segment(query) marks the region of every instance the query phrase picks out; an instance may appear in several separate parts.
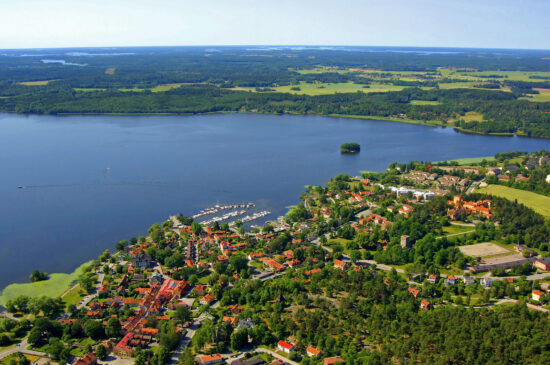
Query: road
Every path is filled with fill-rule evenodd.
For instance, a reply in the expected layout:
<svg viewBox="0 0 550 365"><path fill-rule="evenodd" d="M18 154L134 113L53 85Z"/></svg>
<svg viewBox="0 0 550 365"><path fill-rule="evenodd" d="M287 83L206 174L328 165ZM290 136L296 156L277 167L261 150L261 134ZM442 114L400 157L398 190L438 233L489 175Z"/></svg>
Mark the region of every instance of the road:
<svg viewBox="0 0 550 365"><path fill-rule="evenodd" d="M266 353L271 355L276 358L280 360L284 363L287 363L293 365L298 365L300 364L287 358L282 356L275 352L264 348L258 348L254 350L257 352Z"/></svg>
<svg viewBox="0 0 550 365"><path fill-rule="evenodd" d="M83 297L77 306L78 309L84 308L86 304L94 298L96 297L97 293L103 282L104 278L105 275L103 273L99 273L97 282L93 292Z"/></svg>
<svg viewBox="0 0 550 365"><path fill-rule="evenodd" d="M14 347L4 351L0 352L0 359L2 359L18 352L20 352L26 354L43 357L48 356L46 353L37 351L29 350L27 348L29 345L26 338L24 340L20 342L19 346Z"/></svg>
<svg viewBox="0 0 550 365"><path fill-rule="evenodd" d="M482 179L478 181L475 181L468 189L466 193L467 194L472 194L476 187L478 187L481 183L485 181L485 178Z"/></svg>

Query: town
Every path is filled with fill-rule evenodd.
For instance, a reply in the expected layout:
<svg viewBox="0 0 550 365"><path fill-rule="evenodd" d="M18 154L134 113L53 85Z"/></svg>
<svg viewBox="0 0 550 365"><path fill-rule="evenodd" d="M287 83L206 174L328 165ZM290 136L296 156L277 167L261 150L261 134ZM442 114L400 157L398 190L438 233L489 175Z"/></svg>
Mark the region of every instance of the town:
<svg viewBox="0 0 550 365"><path fill-rule="evenodd" d="M433 311L456 322L455 316L471 316L478 311L491 321L492 316L506 316L506 310L522 311L527 326L547 328L550 293L549 220L522 204L481 192L491 184L529 181L539 169L547 169L550 161L547 154L516 159L517 164L505 166L510 160L477 163L471 166L443 163L392 164L385 173L366 172L357 177L338 175L323 186L308 186L300 203L283 216L259 226L248 226L241 220L229 221L255 205L251 203L218 206L189 217L178 215L149 227L148 235L117 242L116 252L105 251L85 272L62 299L17 297L7 302L0 321L0 358L1 363L72 363L78 365L115 364L233 364L237 365L288 364L384 363L394 359L426 360L420 348L432 355L442 340L430 337L419 341L416 348L396 345L402 336L413 339L420 334L407 325L430 326L420 321ZM223 210L236 209L237 214L213 215ZM263 210L250 216L256 218L270 214ZM389 345L381 345L384 337Z"/></svg>

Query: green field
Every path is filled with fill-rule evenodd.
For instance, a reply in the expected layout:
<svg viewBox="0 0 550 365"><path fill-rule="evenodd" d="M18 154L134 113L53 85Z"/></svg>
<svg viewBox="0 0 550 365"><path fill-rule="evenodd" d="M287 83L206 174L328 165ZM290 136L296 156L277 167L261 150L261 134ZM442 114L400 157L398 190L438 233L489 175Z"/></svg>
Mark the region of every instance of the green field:
<svg viewBox="0 0 550 365"><path fill-rule="evenodd" d="M535 90L539 91L539 94L531 94L528 96L522 97L519 99L535 102L550 102L550 89L545 89L535 88Z"/></svg>
<svg viewBox="0 0 550 365"><path fill-rule="evenodd" d="M32 283L16 284L12 284L6 287L2 292L0 296L0 304L4 304L9 300L18 296L23 295L31 297L44 296L55 298L61 295L64 291L68 289L73 282L83 273L83 269L91 263L91 261L81 265L72 274L58 273L50 274L48 280Z"/></svg>
<svg viewBox="0 0 550 365"><path fill-rule="evenodd" d="M62 298L63 302L68 306L72 304L76 305L80 302L81 298L85 296L85 291L80 288L79 284L77 284L66 293Z"/></svg>
<svg viewBox="0 0 550 365"><path fill-rule="evenodd" d="M443 232L447 235L453 234L462 233L475 230L475 227L467 226L452 225L448 226L444 226L443 228Z"/></svg>
<svg viewBox="0 0 550 365"><path fill-rule="evenodd" d="M181 86L185 84L181 83L172 83L170 84L164 84L158 85L151 89L151 92L164 92L172 89L181 87Z"/></svg>
<svg viewBox="0 0 550 365"><path fill-rule="evenodd" d="M549 197L531 192L507 187L500 185L489 185L486 187L477 189L476 191L506 198L513 201L517 199L518 202L523 204L546 217L550 217L550 197Z"/></svg>
<svg viewBox="0 0 550 365"><path fill-rule="evenodd" d="M288 93L302 95L324 95L338 93L353 93L359 91L366 93L381 92L400 91L404 89L404 86L398 86L387 84L371 84L369 88L364 88L365 85L352 83L353 82L341 83L305 83L303 82L298 85L293 85L273 87L271 88L277 92ZM234 90L256 91L256 88L250 87L235 87ZM297 87L301 90L291 90Z"/></svg>
<svg viewBox="0 0 550 365"><path fill-rule="evenodd" d="M104 91L107 89L101 88L74 88L73 90L77 91L78 92L91 92Z"/></svg>
<svg viewBox="0 0 550 365"><path fill-rule="evenodd" d="M488 161L492 161L495 160L495 156L488 156L486 157L481 157L465 158L453 160L443 161L438 161L441 162L456 162L460 165L467 165L479 163L483 161L484 160Z"/></svg>
<svg viewBox="0 0 550 365"><path fill-rule="evenodd" d="M437 101L418 100L412 100L411 99L410 104L415 105L438 105L441 103Z"/></svg>
<svg viewBox="0 0 550 365"><path fill-rule="evenodd" d="M28 86L42 86L46 85L50 82L56 80L43 80L41 81L34 81L20 82L17 84Z"/></svg>

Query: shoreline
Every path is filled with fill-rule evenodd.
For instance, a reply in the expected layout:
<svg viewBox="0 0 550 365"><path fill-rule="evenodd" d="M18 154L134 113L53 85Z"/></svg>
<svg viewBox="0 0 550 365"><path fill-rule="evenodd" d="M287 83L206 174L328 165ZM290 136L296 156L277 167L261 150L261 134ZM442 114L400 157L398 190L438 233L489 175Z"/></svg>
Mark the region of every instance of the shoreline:
<svg viewBox="0 0 550 365"><path fill-rule="evenodd" d="M340 114L319 114L315 113L311 114L289 113L277 114L279 113L266 113L254 111L222 111L195 113L161 112L143 113L110 113L106 112L76 113L54 113L50 114L30 113L21 113L5 111L1 111L0 113L22 115L61 116L59 117L70 116L195 116L221 114L251 114L274 115L310 115L328 117L359 119L378 121L387 121L433 127L451 128L460 133L475 135L506 137L515 137L513 136L528 138L543 139L548 140L550 137L545 137L529 136L523 132L519 133L500 132L484 133L466 129L452 125L448 125L441 121L433 120L416 120L391 117L375 116L352 115Z"/></svg>
<svg viewBox="0 0 550 365"><path fill-rule="evenodd" d="M0 305L4 305L9 300L20 295L26 295L32 297L29 293L33 292L37 292L41 295L54 298L58 297L67 292L78 278L84 271L84 268L90 265L95 259L93 259L88 261L81 263L70 273L54 273L48 274L48 279L46 280L36 282L16 283L11 283L0 290Z"/></svg>

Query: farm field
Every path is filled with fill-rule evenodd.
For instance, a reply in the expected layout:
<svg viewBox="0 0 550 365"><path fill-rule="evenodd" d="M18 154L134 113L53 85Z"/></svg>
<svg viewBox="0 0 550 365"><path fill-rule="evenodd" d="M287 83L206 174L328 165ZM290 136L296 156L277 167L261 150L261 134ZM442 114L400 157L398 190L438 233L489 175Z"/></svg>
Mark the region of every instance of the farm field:
<svg viewBox="0 0 550 365"><path fill-rule="evenodd" d="M151 92L164 92L172 89L181 87L181 86L185 84L181 83L172 83L170 84L164 84L158 85L151 89Z"/></svg>
<svg viewBox="0 0 550 365"><path fill-rule="evenodd" d="M84 271L84 268L90 264L89 262L83 264L70 274L62 273L56 273L50 274L48 280L31 283L18 283L7 286L2 292L0 296L0 304L4 304L9 300L18 296L24 295L29 297L44 296L55 298L62 294Z"/></svg>
<svg viewBox="0 0 550 365"><path fill-rule="evenodd" d="M302 95L325 95L337 93L353 93L358 91L366 93L400 91L406 87L384 84L370 84L368 88L364 88L365 85L352 83L353 82L343 83L303 83L303 82L298 85L294 85L271 87L276 92L288 93ZM248 87L237 87L233 90L243 90L256 92L256 88ZM291 90L297 87L301 90Z"/></svg>
<svg viewBox="0 0 550 365"><path fill-rule="evenodd" d="M410 104L415 105L438 105L441 103L437 101L419 100L412 100L411 99Z"/></svg>
<svg viewBox="0 0 550 365"><path fill-rule="evenodd" d="M533 89L539 91L539 94L531 94L528 96L520 97L520 99L535 102L550 102L550 89L539 88L535 88Z"/></svg>
<svg viewBox="0 0 550 365"><path fill-rule="evenodd" d="M487 187L476 189L477 192L494 195L506 198L513 201L517 199L518 202L523 204L546 217L550 217L550 197L549 197L531 192L507 187L500 185L488 185Z"/></svg>
<svg viewBox="0 0 550 365"><path fill-rule="evenodd" d="M46 85L50 82L56 80L44 80L40 81L31 81L21 82L17 83L20 85L29 86L42 86Z"/></svg>

